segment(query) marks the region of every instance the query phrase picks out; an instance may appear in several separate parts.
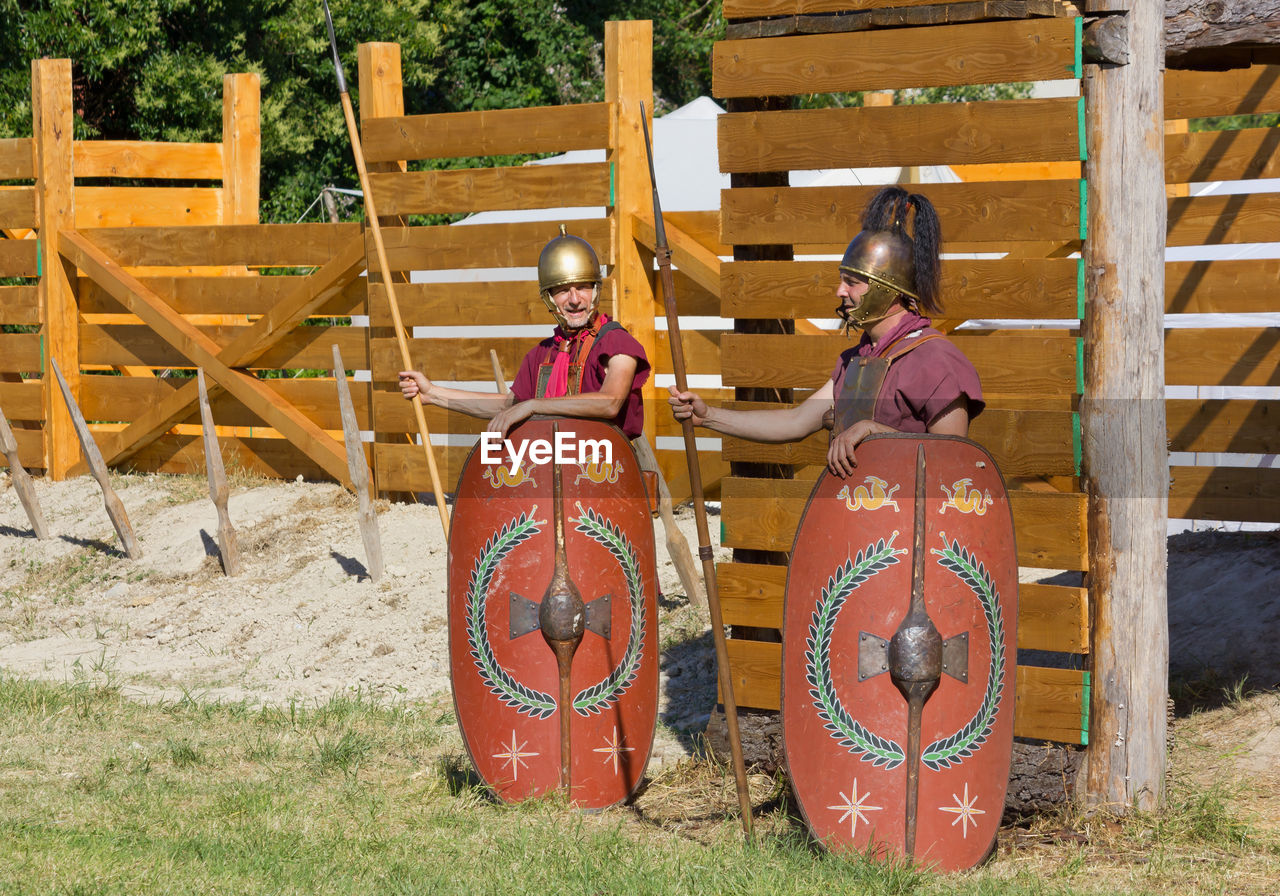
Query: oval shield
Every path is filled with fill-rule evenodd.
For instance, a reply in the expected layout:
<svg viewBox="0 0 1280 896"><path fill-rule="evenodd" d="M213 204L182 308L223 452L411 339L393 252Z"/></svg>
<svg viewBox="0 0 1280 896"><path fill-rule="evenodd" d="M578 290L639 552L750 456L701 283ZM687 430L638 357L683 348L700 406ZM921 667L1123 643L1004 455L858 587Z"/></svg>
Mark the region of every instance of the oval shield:
<svg viewBox="0 0 1280 896"><path fill-rule="evenodd" d="M783 719L785 752L797 800L814 837L833 850L913 857L918 863L945 871L976 866L992 849L1007 791L1013 732L1017 567L1012 520L1002 476L987 451L965 438L901 434L869 438L857 449L857 475L844 481L824 471L811 494L796 535L786 589L783 640Z"/></svg>
<svg viewBox="0 0 1280 896"><path fill-rule="evenodd" d="M455 706L464 742L479 775L501 800L518 801L567 786L570 802L582 808L603 808L629 798L640 782L651 750L657 715L656 549L642 475L627 438L611 424L580 419L534 418L509 435L510 446L493 451L481 443L470 454L458 482L449 544L448 605L451 673ZM555 644L565 642L550 620L554 579L574 592L580 602L561 619L581 638L569 651L564 692ZM557 571L557 528L562 530L563 561Z"/></svg>

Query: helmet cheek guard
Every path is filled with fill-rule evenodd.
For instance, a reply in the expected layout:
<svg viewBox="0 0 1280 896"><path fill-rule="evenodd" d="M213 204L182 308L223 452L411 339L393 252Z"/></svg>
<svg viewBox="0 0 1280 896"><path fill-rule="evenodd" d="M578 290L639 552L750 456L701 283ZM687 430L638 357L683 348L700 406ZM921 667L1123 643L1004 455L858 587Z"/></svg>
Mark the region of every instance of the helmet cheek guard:
<svg viewBox="0 0 1280 896"><path fill-rule="evenodd" d="M594 320L597 313L602 277L598 258L589 243L579 237L566 234L564 225L560 225L560 235L552 239L543 249L538 262L538 272L540 295L544 304L563 329L570 329L567 320L557 307L552 297L553 290L569 284L589 282L594 286L589 322Z"/></svg>
<svg viewBox="0 0 1280 896"><path fill-rule="evenodd" d="M915 285L914 247L908 239L892 231L869 231L863 230L851 241L839 266L840 272L868 281L869 287L856 308L842 314L847 324L864 328L885 318L900 296L907 296L913 308L920 302Z"/></svg>

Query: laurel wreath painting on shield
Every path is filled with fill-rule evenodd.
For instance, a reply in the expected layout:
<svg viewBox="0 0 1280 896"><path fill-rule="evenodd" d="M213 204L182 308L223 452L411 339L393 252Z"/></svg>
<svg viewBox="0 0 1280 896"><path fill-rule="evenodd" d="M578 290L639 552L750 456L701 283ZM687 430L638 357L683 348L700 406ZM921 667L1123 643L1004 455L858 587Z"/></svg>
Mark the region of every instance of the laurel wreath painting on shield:
<svg viewBox="0 0 1280 896"><path fill-rule="evenodd" d="M852 593L873 576L896 563L906 549L893 549L897 531L887 541L883 538L858 552L855 558L840 565L828 579L812 617L806 641L805 670L815 708L831 736L850 753L889 771L905 761L905 752L899 743L870 731L849 713L837 693L830 664L831 643L838 615ZM958 731L927 746L920 759L931 770L941 770L960 763L987 740L998 712L1005 677L1004 624L997 591L985 565L955 539L948 545L943 532L944 549L933 549L940 565L956 574L971 590L984 610L991 655L983 700L974 716Z"/></svg>
<svg viewBox="0 0 1280 896"><path fill-rule="evenodd" d="M485 623L485 598L497 567L510 552L539 532L542 523L523 513L505 525L487 541L475 560L468 583L465 627L470 654L483 683L503 704L535 719L546 719L555 713L556 701L552 695L525 686L503 667L496 657ZM599 713L625 693L637 676L641 664L645 627L643 576L635 549L620 528L592 509L583 509L579 502L580 515L576 522L578 530L606 548L624 570L631 613L630 635L624 656L605 678L580 692L573 700L574 711L583 716Z"/></svg>

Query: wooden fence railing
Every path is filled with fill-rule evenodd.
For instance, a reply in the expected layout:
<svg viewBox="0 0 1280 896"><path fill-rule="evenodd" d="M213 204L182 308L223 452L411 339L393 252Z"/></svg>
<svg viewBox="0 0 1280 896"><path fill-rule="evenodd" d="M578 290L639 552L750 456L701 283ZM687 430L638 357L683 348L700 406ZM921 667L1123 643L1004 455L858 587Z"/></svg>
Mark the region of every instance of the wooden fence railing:
<svg viewBox="0 0 1280 896"><path fill-rule="evenodd" d="M963 329L951 337L980 371L988 404L970 434L990 449L1010 482L1020 565L1077 572L1085 570L1085 496L1078 490L1081 339L1075 325L1028 329L1036 321L1079 320L1082 282L1079 260L1063 257L1079 247L1082 234L1080 163L1083 145L1080 100L1074 98L752 111L723 115L719 131L721 169L738 174L839 168L950 166L970 181L915 186L933 201L943 222L945 329L969 319L1019 318L1024 329ZM726 40L714 48L715 94L730 98L1033 81L1079 77L1079 20L1046 18L956 25ZM746 706L777 709L780 698L780 645L759 632L781 626L786 567L773 555L742 552L789 552L800 513L825 454L821 433L797 445L770 447L726 438L723 452L728 461L792 465L794 480L734 475L722 484L724 540L740 557L720 570L725 620L747 636L730 639L736 696ZM1054 652L1062 669L1023 663L1016 671L1018 735L1079 743L1086 737L1088 618L1085 590L1078 585L1036 584L1023 587L1018 648ZM735 246L784 245L799 255L839 254L857 231L860 212L877 187L736 187L723 193L721 240ZM837 278L834 258L830 261L736 261L724 267L723 314L740 320L830 318ZM723 382L739 389L791 389L796 401L826 380L846 340L838 335L732 334L721 338ZM855 4L725 1L725 17L832 12ZM996 259L965 257L982 251L1009 254ZM1044 166L1054 167L1060 179L1042 179Z"/></svg>

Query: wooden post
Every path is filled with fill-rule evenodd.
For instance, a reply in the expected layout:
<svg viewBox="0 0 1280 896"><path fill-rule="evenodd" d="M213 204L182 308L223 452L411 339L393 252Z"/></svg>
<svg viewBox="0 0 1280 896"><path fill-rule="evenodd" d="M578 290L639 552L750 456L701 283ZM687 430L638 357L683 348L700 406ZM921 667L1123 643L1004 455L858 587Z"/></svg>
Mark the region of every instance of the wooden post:
<svg viewBox="0 0 1280 896"><path fill-rule="evenodd" d="M613 167L615 191L612 215L613 252L610 275L613 279L614 316L644 348L653 369L658 367L655 319L662 311L655 293L654 255L635 240L634 216L652 209L652 197L641 122L641 107L652 108L652 22L644 21L605 22L605 101L615 105L614 143L607 159ZM641 389L645 412L644 431L651 444L656 444L656 415L667 410L656 401L655 376L651 376Z"/></svg>
<svg viewBox="0 0 1280 896"><path fill-rule="evenodd" d="M358 46L359 111L362 130L367 119L401 115L405 114L400 47L399 43L363 43ZM381 492L377 454L377 442L387 440L388 434L380 435L377 420L376 386L372 377L372 339L393 337L392 329L383 327L373 330L369 292L366 288L363 313L370 318L366 331L366 354L364 365L371 373L367 385L367 429L374 433L374 446L370 456L375 494ZM370 173L407 170L407 161L368 163ZM379 223L385 227L403 227L408 222L400 216L380 216ZM367 276L370 284L380 281L376 259L372 259ZM395 282L407 282L408 278L402 273L395 273Z"/></svg>
<svg viewBox="0 0 1280 896"><path fill-rule="evenodd" d="M370 494L371 476L367 466L360 432L357 422L346 378L346 369L342 361L338 345L334 344L332 348L335 376L349 469L352 484L358 498L361 534L365 549L370 579L375 583L381 580L384 569L383 556L374 505Z"/></svg>
<svg viewBox="0 0 1280 896"><path fill-rule="evenodd" d="M259 224L260 163L261 151L260 118L260 76L255 73L241 74L225 74L223 80L223 157L222 224Z"/></svg>
<svg viewBox="0 0 1280 896"><path fill-rule="evenodd" d="M1085 388L1081 405L1083 479L1088 496L1088 588L1093 605L1092 680L1086 801L1090 804L1119 811L1157 809L1163 801L1166 764L1166 715L1168 656L1166 590L1168 469L1164 391L1163 323L1166 204L1163 161L1164 109L1163 85L1164 33L1163 4L1122 0L1090 0L1089 11L1116 11L1128 17L1129 65L1085 65L1083 86L1087 139L1087 231L1084 247L1086 305L1082 322Z"/></svg>
<svg viewBox="0 0 1280 896"><path fill-rule="evenodd" d="M43 359L44 463L47 475L55 481L65 479L81 454L68 404L62 401L48 361L53 357L61 358L66 371L68 389L74 397L80 394L78 316L74 267L62 259L59 250L59 231L74 227L73 120L70 59L38 59L32 61L32 100L40 278L38 288Z"/></svg>
<svg viewBox="0 0 1280 896"><path fill-rule="evenodd" d="M30 477L22 465L18 452L18 445L2 409L0 409L0 452L6 457L12 482L31 523L37 539L47 539L48 533L41 507Z"/></svg>
<svg viewBox="0 0 1280 896"><path fill-rule="evenodd" d="M237 577L241 572L236 534L230 519L228 506L229 490L202 368L197 368L199 401L206 466L210 495L218 515L218 541L224 572L228 577Z"/></svg>

